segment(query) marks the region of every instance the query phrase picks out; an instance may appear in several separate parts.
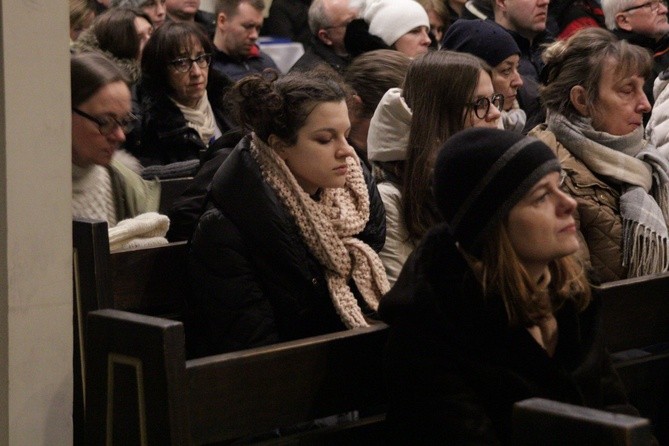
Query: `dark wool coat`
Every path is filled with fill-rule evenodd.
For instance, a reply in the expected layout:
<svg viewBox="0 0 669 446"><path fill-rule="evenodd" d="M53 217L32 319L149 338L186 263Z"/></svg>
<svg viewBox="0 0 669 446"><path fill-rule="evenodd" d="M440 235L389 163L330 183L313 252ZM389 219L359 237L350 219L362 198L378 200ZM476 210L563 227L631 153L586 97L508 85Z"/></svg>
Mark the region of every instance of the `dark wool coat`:
<svg viewBox="0 0 669 446"><path fill-rule="evenodd" d="M277 65L269 55L258 49L257 54L253 54L244 59L233 58L222 51L214 48L210 72L212 69L225 76L235 82L250 74L261 73L267 68L271 68L278 71Z"/></svg>
<svg viewBox="0 0 669 446"><path fill-rule="evenodd" d="M622 386L603 344L596 301L580 314L569 301L554 314L558 322L559 338L554 356L550 358L524 327L509 329L502 299L483 299L481 288L444 226L437 226L407 261L396 284L382 300L379 314L391 327L385 370L389 395L387 422L390 442L394 444L425 444L472 445L511 444L512 403L531 397L541 397L579 405L638 415L635 409L628 405Z"/></svg>
<svg viewBox="0 0 669 446"><path fill-rule="evenodd" d="M207 149L207 145L201 140L196 130L188 126L187 122L183 114L164 91L153 91L145 85L141 86L142 113L142 130L139 144L128 149L146 166L162 164L163 165L186 160L199 159L201 153ZM225 133L234 127L224 102L224 95L232 84L230 80L213 72L210 67L207 88L207 93L220 133Z"/></svg>
<svg viewBox="0 0 669 446"><path fill-rule="evenodd" d="M305 54L302 55L291 68L290 71L299 71L304 72L312 69L319 65L328 65L342 75L349 64L350 60L340 57L333 51L331 47L326 46L322 41L312 36L312 46L306 50Z"/></svg>
<svg viewBox="0 0 669 446"><path fill-rule="evenodd" d="M209 196L214 206L202 215L192 237L189 262L191 283L194 291L191 306L195 313L197 327L202 330L199 354L210 354L238 350L337 331L345 329L331 302L323 268L304 243L294 221L273 190L263 179L260 170L249 149L250 138L246 136L229 155L214 177ZM368 176L371 208L369 222L359 237L377 251L381 250L385 237L385 213L375 185ZM364 313L370 314L360 297L356 295Z"/></svg>

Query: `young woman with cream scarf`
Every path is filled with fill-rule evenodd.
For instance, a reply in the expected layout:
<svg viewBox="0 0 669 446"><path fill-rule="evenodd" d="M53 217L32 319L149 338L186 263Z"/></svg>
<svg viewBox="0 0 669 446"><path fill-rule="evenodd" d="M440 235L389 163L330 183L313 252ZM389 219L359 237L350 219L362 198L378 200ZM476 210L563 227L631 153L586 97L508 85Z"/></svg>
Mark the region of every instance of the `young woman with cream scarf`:
<svg viewBox="0 0 669 446"><path fill-rule="evenodd" d="M540 138L555 150L566 176L564 187L578 202L577 222L583 238L582 249L583 258L590 261L595 279L603 282L667 271L669 263L667 220L669 215L667 188L669 164L654 147L644 140L643 115L652 109L643 91L644 80L651 68L652 60L645 50L617 39L606 30L586 29L576 33L568 40L555 43L544 51L546 67L543 73L542 101L547 109L547 122L529 133Z"/></svg>
<svg viewBox="0 0 669 446"><path fill-rule="evenodd" d="M252 75L238 82L230 93L241 128L251 131L229 155L214 177L208 197L211 207L201 217L191 241L190 273L193 296L191 303L201 338L195 342L199 354L210 354L236 350L369 325L382 296L389 288L383 266L376 252L382 247L385 234L385 214L375 186L346 140L350 130L345 91L332 73L292 73L277 80L276 75Z"/></svg>

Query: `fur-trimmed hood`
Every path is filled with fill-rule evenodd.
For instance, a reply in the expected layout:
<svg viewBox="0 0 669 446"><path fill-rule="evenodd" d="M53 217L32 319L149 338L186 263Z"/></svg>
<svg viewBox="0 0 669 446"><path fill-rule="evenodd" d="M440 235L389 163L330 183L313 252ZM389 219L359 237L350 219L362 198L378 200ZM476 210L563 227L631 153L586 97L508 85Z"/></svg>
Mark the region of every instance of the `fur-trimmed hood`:
<svg viewBox="0 0 669 446"><path fill-rule="evenodd" d="M139 81L141 74L141 70L139 61L135 59L123 58L119 58L113 55L111 52L101 49L97 38L94 33L94 27L92 26L84 31L79 37L71 46L71 50L76 54L86 52L97 52L102 54L117 64L117 65L124 73L130 83L134 85Z"/></svg>

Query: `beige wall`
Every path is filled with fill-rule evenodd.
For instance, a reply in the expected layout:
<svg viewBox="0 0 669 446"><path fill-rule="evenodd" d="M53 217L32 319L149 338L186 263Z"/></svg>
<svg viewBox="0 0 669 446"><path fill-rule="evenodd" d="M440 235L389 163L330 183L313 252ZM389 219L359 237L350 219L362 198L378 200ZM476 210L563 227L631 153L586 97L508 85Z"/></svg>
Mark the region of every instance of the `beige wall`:
<svg viewBox="0 0 669 446"><path fill-rule="evenodd" d="M68 22L67 2L60 0L0 0L0 53L2 57L0 68L0 232L0 445L67 445L72 443L71 401L72 389L71 277L70 142Z"/></svg>

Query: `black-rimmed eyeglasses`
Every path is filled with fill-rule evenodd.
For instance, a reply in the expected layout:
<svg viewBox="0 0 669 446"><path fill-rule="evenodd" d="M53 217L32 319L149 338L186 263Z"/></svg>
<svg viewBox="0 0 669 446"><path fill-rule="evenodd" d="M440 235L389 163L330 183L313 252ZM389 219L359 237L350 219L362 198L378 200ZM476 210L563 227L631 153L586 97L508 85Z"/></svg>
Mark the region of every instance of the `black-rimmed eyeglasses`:
<svg viewBox="0 0 669 446"><path fill-rule="evenodd" d="M495 106L498 110L502 111L504 104L504 96L501 94L496 94L489 98L485 97L479 98L473 102L465 104L469 107L473 109L476 116L480 119L484 119L488 114L490 110L491 104Z"/></svg>
<svg viewBox="0 0 669 446"><path fill-rule="evenodd" d="M76 108L72 108L72 112L97 124L99 132L104 136L111 134L119 126L126 135L132 128L134 123L138 120L137 116L131 113L124 117L119 119L112 117L95 117Z"/></svg>
<svg viewBox="0 0 669 446"><path fill-rule="evenodd" d="M660 10L660 5L667 6L666 1L660 0L652 0L637 6L632 6L621 11L624 12L628 12L639 9L643 8L648 7L652 13L656 13Z"/></svg>
<svg viewBox="0 0 669 446"><path fill-rule="evenodd" d="M176 71L181 73L185 73L191 70L193 63L197 64L197 66L203 69L207 68L211 61L211 54L205 53L193 58L188 57L175 59L169 62L169 65L173 67Z"/></svg>

